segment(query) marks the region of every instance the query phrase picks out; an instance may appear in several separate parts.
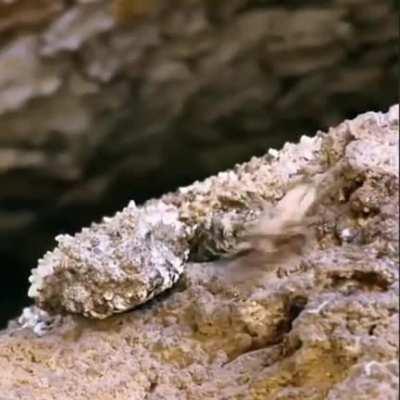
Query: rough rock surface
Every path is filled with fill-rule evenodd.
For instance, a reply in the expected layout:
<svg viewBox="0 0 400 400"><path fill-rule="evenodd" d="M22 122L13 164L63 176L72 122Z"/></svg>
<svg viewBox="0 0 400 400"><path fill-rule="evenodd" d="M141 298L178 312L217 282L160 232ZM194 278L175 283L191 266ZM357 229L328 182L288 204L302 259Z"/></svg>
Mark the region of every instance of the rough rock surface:
<svg viewBox="0 0 400 400"><path fill-rule="evenodd" d="M272 1L250 0L192 0L188 1L170 0L38 0L34 4L28 0L0 0L0 257L9 256L27 266L49 247L55 232L63 230L73 231L95 219L116 210L133 198L138 202L221 170L293 138L288 133L310 133L314 129L328 127L367 109L384 109L396 100L397 23L395 2L391 0ZM19 241L28 243L23 253L18 251Z"/></svg>
<svg viewBox="0 0 400 400"><path fill-rule="evenodd" d="M185 210L186 223L198 225L197 231L213 254L225 254L233 237L230 223L226 232L212 227L220 227L226 214L230 222L233 210L244 212L246 202L238 201L238 193L259 193L274 202L281 197L289 182L304 174L311 175L341 161L346 165L329 195L316 207L313 245L305 255L271 264L266 260L253 270L241 259L187 264L181 280L170 290L135 310L100 321L86 319L80 316L65 316L54 321L43 311L32 308L0 334L0 393L8 399L119 399L140 400L249 399L343 400L396 399L398 392L398 204L399 174L398 164L399 130L398 107L392 107L388 113L366 113L312 139L306 138L297 145L286 145L284 149L238 167L235 171L221 174L161 199L172 202L181 210ZM195 247L201 248L199 239Z"/></svg>
<svg viewBox="0 0 400 400"><path fill-rule="evenodd" d="M56 311L65 310L101 319L113 313L121 312L147 301L156 295L170 288L178 279L183 271L183 266L189 252L186 238L190 231L179 219L177 207L160 203L156 207L149 205L139 210L132 201L123 211L118 213L112 218L105 218L102 224L95 224L90 228L85 228L74 237L66 235L56 237L58 245L55 250L46 254L39 262L39 267L32 272L29 295L37 299L39 304Z"/></svg>

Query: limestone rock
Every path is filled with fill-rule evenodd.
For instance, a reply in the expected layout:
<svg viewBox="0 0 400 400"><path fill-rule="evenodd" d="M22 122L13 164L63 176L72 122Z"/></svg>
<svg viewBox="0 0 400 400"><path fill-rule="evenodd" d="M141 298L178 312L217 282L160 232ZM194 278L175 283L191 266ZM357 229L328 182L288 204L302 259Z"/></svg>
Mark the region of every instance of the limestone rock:
<svg viewBox="0 0 400 400"><path fill-rule="evenodd" d="M171 287L179 278L183 270L183 264L187 257L188 247L184 237L188 235L188 229L179 221L177 208L160 203L157 208L149 206L139 210L132 201L126 208L112 218L105 218L103 222L84 229L73 237L65 235L56 238L58 245L56 249L46 254L39 262L38 268L33 270L29 295L37 300L39 306L55 311L64 310L96 318L104 318L112 314L124 311L149 300L156 295Z"/></svg>
<svg viewBox="0 0 400 400"><path fill-rule="evenodd" d="M318 135L313 139L305 138L298 144L288 144L280 151L242 165L230 172L194 184L130 212L146 221L146 207L176 207L182 227L190 228L185 246L212 248L214 256L226 254L227 243L233 245L237 226L232 221L247 221L256 193L276 203L286 190L289 183L303 174L313 176L329 167L329 163L343 162L344 167L326 196L315 208L312 243L305 255L249 266L243 258L187 263L177 284L145 305L134 310L99 321L71 315L52 317L37 309L26 311L19 321L12 321L7 329L0 333L0 391L7 394L7 399L111 399L247 399L330 399L396 399L398 391L398 313L398 243L399 185L396 153L398 146L398 106L385 113L367 113ZM123 221L116 216L68 240L71 248L98 233L107 233L112 224L119 230ZM88 267L93 268L96 261L93 244L88 247ZM159 244L171 237L161 230ZM143 264L146 274L158 266ZM387 146L387 153L376 153L376 147ZM76 268L75 279L82 282L81 270ZM108 278L107 264L101 270ZM127 231L134 232L136 224L132 224ZM360 157L359 148L365 149L364 157ZM214 224L227 229L211 229ZM260 212L255 205L253 217Z"/></svg>
<svg viewBox="0 0 400 400"><path fill-rule="evenodd" d="M386 215L396 214L389 198L397 186L399 171L396 132L398 120L391 120L395 106L387 114L368 113L345 123L329 134L320 133L314 138L303 137L299 144L287 144L275 157L253 158L250 162L167 195L160 200L151 200L141 209L132 204L112 218L107 218L100 224L95 224L73 237L67 235L57 238L59 245L40 260L30 279L32 284L29 293L41 307L53 311L67 311L97 318L101 318L124 311L143 303L169 288L177 281L190 254L191 259L206 260L211 257L232 256L241 245L240 234L249 230L249 225L260 217L263 221L256 234L278 237L286 243L276 248L274 242L263 241L254 246L264 254L265 263L272 261L272 253L287 252L287 240L297 240L300 232L311 227L294 228L303 220L317 196L315 188L304 184L293 190L279 201L272 212L262 215L261 200L276 201L289 185L306 178L320 181L319 185L331 196L331 209L340 202L348 204L348 213L341 215L342 227L336 229L337 221L316 222L316 228L322 230L325 222L325 240L333 243L339 239L351 249L351 243L357 235L364 246L378 240L376 236L366 232L365 225L369 227L370 216L388 208ZM396 231L392 225L383 242L387 254L392 256L398 247L393 237ZM341 154L335 151L336 164L329 163L329 155L344 138L347 144L339 149ZM313 216L318 219L318 208ZM346 233L351 227L353 234ZM335 227L332 233L329 224ZM300 246L306 245L302 239Z"/></svg>
<svg viewBox="0 0 400 400"><path fill-rule="evenodd" d="M289 140L297 140L299 132L311 134L315 127L325 128L366 109L386 108L397 99L397 11L393 0L348 0L292 2L288 0L279 2L232 0L207 1L123 0L37 0L34 4L28 0L0 0L0 209L6 220L0 219L0 256L9 258L29 268L40 254L51 247L53 234L65 230L73 232L106 214L116 211L133 198L138 203L199 178L208 176ZM36 242L19 253L17 242L32 242L32 236ZM32 215L28 225L18 223L28 212ZM11 233L6 229L13 218L15 228Z"/></svg>

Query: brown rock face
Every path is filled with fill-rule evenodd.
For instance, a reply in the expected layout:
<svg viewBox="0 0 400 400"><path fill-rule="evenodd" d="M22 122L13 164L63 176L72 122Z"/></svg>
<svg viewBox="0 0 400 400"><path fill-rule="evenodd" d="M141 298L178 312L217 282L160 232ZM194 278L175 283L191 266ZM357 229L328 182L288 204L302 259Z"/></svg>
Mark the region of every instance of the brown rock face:
<svg viewBox="0 0 400 400"><path fill-rule="evenodd" d="M0 391L8 399L99 399L142 400L249 399L343 400L396 399L398 391L398 230L399 205L398 107L392 107L388 113L367 113L313 138L303 138L298 145L287 144L279 153L274 151L265 156L164 197L158 202L171 202L180 210L183 223L195 227L190 249L204 256L202 246L221 256L237 242L235 222L258 210L247 202L258 193L275 205L295 180L314 177L331 165L344 164L336 182L314 211L310 246L307 253L288 258L284 255L272 263L266 257L256 265L247 265L243 258L187 264L180 282L169 291L135 310L100 321L88 320L80 316L50 316L38 309L26 309L18 322L14 321L0 335ZM45 285L52 271L39 269L40 285ZM282 204L296 208L300 205L282 201L276 210L282 210ZM53 270L67 273L65 266ZM81 273L78 267L71 275Z"/></svg>

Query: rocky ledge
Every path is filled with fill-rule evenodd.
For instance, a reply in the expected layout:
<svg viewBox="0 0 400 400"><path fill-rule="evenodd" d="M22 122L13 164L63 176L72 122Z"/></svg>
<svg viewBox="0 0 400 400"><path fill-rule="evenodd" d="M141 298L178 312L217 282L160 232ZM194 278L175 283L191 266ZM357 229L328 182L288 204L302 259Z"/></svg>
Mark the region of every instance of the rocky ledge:
<svg viewBox="0 0 400 400"><path fill-rule="evenodd" d="M31 293L38 305L27 309L0 334L0 394L8 400L25 399L178 399L302 399L396 399L398 391L398 225L399 210L398 106L394 106L386 113L367 113L311 138L303 137L298 144L288 144L280 151L270 150L267 155L148 203L139 208L132 204L120 213L73 236L61 237L57 248L45 256L33 274ZM285 246L301 232L304 248L290 255ZM258 236L243 253L243 233L253 232L258 220ZM305 222L302 230L294 229L291 221ZM307 223L298 217L311 212ZM281 244L274 236L278 228Z"/></svg>

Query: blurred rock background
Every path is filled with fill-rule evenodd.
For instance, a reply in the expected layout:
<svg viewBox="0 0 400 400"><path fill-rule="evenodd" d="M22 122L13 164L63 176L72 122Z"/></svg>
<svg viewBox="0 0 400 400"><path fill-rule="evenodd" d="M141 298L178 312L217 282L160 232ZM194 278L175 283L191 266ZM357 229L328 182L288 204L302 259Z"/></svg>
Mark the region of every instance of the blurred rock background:
<svg viewBox="0 0 400 400"><path fill-rule="evenodd" d="M81 226L119 209L131 199L141 202L265 152L268 147L278 148L286 141L296 141L301 134L312 134L366 110L384 110L397 100L398 4L391 0L218 0L37 0L0 0L0 254L1 258L0 317L2 325L26 303L27 277L37 258L54 245L55 234L77 231Z"/></svg>

